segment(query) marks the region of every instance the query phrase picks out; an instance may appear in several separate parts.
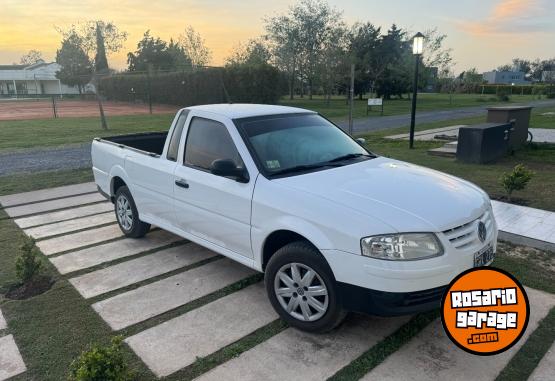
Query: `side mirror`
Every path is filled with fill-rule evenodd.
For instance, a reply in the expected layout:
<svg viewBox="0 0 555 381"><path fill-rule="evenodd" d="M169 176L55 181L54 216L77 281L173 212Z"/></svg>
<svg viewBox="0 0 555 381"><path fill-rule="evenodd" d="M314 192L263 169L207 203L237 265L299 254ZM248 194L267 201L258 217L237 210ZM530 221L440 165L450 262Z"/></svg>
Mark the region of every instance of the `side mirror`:
<svg viewBox="0 0 555 381"><path fill-rule="evenodd" d="M364 145L366 143L366 139L362 138L358 138L354 140L360 145Z"/></svg>
<svg viewBox="0 0 555 381"><path fill-rule="evenodd" d="M229 159L219 159L212 162L211 169L211 173L218 176L227 177L232 178L239 182L246 183L249 181L248 173L244 169L238 168L233 160Z"/></svg>

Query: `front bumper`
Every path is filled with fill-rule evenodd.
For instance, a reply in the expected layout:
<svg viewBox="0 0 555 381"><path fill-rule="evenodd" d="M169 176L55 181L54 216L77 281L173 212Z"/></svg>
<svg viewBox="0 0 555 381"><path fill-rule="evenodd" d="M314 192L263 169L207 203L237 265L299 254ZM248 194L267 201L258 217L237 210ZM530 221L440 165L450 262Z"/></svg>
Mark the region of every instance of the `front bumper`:
<svg viewBox="0 0 555 381"><path fill-rule="evenodd" d="M380 316L395 316L412 314L436 309L440 307L442 298L447 286L443 286L425 290L412 292L388 292L372 290L346 283L338 282L338 289L344 308L350 311L365 313Z"/></svg>

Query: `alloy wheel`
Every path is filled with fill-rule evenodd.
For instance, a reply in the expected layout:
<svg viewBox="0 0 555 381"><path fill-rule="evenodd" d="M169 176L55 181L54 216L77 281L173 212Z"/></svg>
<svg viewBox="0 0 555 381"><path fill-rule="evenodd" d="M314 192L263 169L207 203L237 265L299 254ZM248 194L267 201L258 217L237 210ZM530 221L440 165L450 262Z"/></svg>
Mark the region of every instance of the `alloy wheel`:
<svg viewBox="0 0 555 381"><path fill-rule="evenodd" d="M288 263L280 268L275 277L274 282L274 291L279 302L282 307L288 314L297 319L303 321L315 321L321 318L327 311L329 303L329 297L327 288L323 280L315 270L305 264L299 263Z"/></svg>
<svg viewBox="0 0 555 381"><path fill-rule="evenodd" d="M127 231L131 230L133 223L133 214L131 206L129 201L125 195L121 195L117 198L116 205L116 212L118 220L123 229Z"/></svg>

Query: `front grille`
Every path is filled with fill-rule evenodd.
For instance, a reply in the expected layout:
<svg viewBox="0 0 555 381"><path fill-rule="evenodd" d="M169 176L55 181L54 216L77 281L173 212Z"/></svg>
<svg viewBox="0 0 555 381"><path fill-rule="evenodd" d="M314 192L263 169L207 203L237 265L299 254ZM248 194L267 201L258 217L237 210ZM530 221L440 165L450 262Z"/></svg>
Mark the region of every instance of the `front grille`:
<svg viewBox="0 0 555 381"><path fill-rule="evenodd" d="M480 221L484 223L487 233L486 240L491 237L493 224L492 214L491 210L486 210L482 216L477 219L456 227L443 231L443 233L449 240L456 249L465 249L482 243L479 240L477 232L478 224Z"/></svg>

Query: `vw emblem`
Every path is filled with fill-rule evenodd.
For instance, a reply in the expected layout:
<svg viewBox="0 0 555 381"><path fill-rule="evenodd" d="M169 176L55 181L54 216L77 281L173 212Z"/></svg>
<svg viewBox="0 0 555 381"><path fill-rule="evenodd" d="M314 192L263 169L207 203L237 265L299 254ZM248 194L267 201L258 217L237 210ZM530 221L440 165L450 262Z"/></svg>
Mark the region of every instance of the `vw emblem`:
<svg viewBox="0 0 555 381"><path fill-rule="evenodd" d="M478 236L481 242L484 242L486 238L487 234L486 227L484 223L480 221L478 225Z"/></svg>

